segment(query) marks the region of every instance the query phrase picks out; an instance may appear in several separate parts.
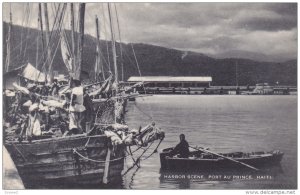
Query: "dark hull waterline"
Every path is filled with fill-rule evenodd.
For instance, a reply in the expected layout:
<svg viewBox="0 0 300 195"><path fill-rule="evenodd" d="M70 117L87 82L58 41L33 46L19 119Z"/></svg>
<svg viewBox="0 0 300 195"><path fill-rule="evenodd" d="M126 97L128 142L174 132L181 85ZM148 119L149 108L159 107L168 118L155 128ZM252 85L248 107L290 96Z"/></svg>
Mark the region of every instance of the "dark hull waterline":
<svg viewBox="0 0 300 195"><path fill-rule="evenodd" d="M103 180L105 169L105 162L107 159L107 154L110 147L109 145L110 141L105 135L92 136L80 135L73 136L32 141L31 143L27 142L20 143L16 142L8 142L4 144L15 164L19 174L26 188L40 188L46 184L51 187L52 183L54 187L63 188L66 186L72 186L75 188L80 188L85 185L103 184ZM119 145L110 155L110 162L109 162L107 178L109 183L113 183L121 180L121 175L124 165L124 158L125 146Z"/></svg>
<svg viewBox="0 0 300 195"><path fill-rule="evenodd" d="M254 153L248 154L240 152L236 153L220 154L235 160L239 162L234 162L228 159L219 157L212 155L202 155L201 157L201 152L196 151L191 153L189 158L185 158L171 157L167 155L171 152L167 150L160 153L160 157L161 167L162 170L182 171L186 170L187 171L198 171L221 170L229 170L233 169L238 170L247 170L252 169L242 164L246 164L259 169L260 168L271 166L279 164L283 156L283 152ZM234 154L238 154L235 158Z"/></svg>

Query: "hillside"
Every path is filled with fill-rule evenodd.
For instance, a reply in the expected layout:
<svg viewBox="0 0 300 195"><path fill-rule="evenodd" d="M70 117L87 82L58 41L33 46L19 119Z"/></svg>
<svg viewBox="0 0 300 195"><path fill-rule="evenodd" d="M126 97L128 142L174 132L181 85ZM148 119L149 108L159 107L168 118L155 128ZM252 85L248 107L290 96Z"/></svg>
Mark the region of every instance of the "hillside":
<svg viewBox="0 0 300 195"><path fill-rule="evenodd" d="M297 85L297 60L291 60L283 63L265 62L260 62L247 59L233 58L218 59L199 53L182 51L146 44L133 44L135 52L139 65L142 76L212 76L213 80L213 85L236 85L236 74L238 78L239 85L253 85L259 82L267 82L272 83L278 82L283 85ZM28 61L36 65L37 48L36 41L39 31L35 29L25 28L18 26L13 26L12 61L10 69L17 67ZM85 39L83 60L84 58L83 70L87 72L92 72L95 61L95 50L96 46L94 37L86 34ZM124 60L124 76L126 81L128 77L139 75L130 43L128 44L122 44ZM58 47L53 63L54 69L62 73L67 73L66 69L63 63L61 55L60 47ZM101 42L101 50L106 62L104 66L106 71L108 71L106 46L108 45L110 52L111 44L103 40ZM121 74L120 55L119 46L117 43L118 67L120 76ZM7 24L3 22L3 38L4 44L7 34ZM4 45L3 50L3 63L5 62L6 52L6 48ZM25 41L21 42L21 34L23 38L27 36L27 47ZM109 51L110 59L112 65L112 55ZM54 38L56 42L59 40L58 36ZM56 48L53 48L53 54L54 52ZM67 32L68 36L71 33ZM40 42L40 49L42 47Z"/></svg>

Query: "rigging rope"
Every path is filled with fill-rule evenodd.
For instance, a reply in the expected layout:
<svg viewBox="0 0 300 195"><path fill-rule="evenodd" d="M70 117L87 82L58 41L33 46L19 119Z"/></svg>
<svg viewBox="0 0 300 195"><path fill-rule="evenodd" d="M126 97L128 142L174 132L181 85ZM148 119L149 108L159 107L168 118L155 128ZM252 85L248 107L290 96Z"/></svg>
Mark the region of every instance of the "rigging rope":
<svg viewBox="0 0 300 195"><path fill-rule="evenodd" d="M116 4L114 4L115 11L116 15L117 22L118 32L120 42L119 44L120 48L121 64L121 76L122 76L121 78L123 82L124 80L124 71L123 56L122 46L121 35L119 21L118 13L117 11Z"/></svg>
<svg viewBox="0 0 300 195"><path fill-rule="evenodd" d="M136 56L133 46L132 42L131 45L133 52L136 63L140 77L142 76L141 73L138 62ZM144 90L145 95L146 93L144 83L142 83L143 88Z"/></svg>
<svg viewBox="0 0 300 195"><path fill-rule="evenodd" d="M25 46L23 54L22 61L24 61L25 56L26 58L27 49L28 41L27 41L29 38L29 32L30 28L27 28L26 35L26 39ZM26 19L25 25L28 26L29 20L31 15L30 6L31 6L28 2L28 9L26 13L26 17L25 21Z"/></svg>
<svg viewBox="0 0 300 195"><path fill-rule="evenodd" d="M61 40L61 36L59 40L56 48L53 56L51 61L49 65L53 65L52 64L54 60L54 58L56 54L60 44L59 44Z"/></svg>
<svg viewBox="0 0 300 195"><path fill-rule="evenodd" d="M109 65L104 56L104 55L101 50L99 52L101 56L103 61L104 61L107 68L108 69L109 69Z"/></svg>
<svg viewBox="0 0 300 195"><path fill-rule="evenodd" d="M63 19L65 7L65 3L62 9L60 11L61 4L59 4L57 10L54 21L51 31L49 38L49 42L47 43L46 47L43 52L42 56L44 57L47 53L47 48L51 47L50 44L52 39L57 36L60 32L60 31L59 27L61 26L61 22ZM54 33L54 29L57 28L57 29Z"/></svg>
<svg viewBox="0 0 300 195"><path fill-rule="evenodd" d="M18 59L21 57L22 59L20 59L23 63L23 58L25 58L27 50L27 48L29 48L36 43L33 40L28 46L28 40L32 38L29 35L30 30L28 27L26 35L27 34L25 39L21 38L21 40L19 44L10 50L12 52L20 48L20 52L23 51L24 51L23 55L24 57L22 58L22 54L15 56L12 60ZM59 24L57 20L58 20L58 16L64 14L64 13L65 8L64 8L60 10L60 3L57 9L57 13L55 16L55 17L51 33L49 38L49 42L46 47L41 56L45 56L47 52L47 48L51 47L50 44L50 40L51 40L59 34L59 32L55 31L54 33L54 28L60 25ZM25 9L26 13L24 19L24 20L26 24L29 22L30 16L31 14L29 6L27 4L26 11ZM42 63L43 59L44 58L40 58L38 64ZM23 38L23 27L22 29L21 35ZM62 21L62 19L60 16L59 21ZM25 44L24 49L23 47L23 43ZM44 68L44 63L42 68ZM61 13L62 11L63 13Z"/></svg>
<svg viewBox="0 0 300 195"><path fill-rule="evenodd" d="M162 138L156 147L151 154L143 159L141 160L146 160L151 157L154 153L157 153L157 150L161 143L162 143L163 139Z"/></svg>
<svg viewBox="0 0 300 195"><path fill-rule="evenodd" d="M82 154L78 152L76 148L73 148L73 153L75 153L79 155L81 157L86 160L93 161L91 162L105 163L106 161L95 160L84 156ZM113 162L119 160L120 160L129 156L130 155L125 155L125 156L114 159L109 161L109 162ZM140 149L141 149L141 146L139 147L135 150L132 152L132 154L136 152ZM88 144L87 143L89 142L89 138L87 142L85 145L85 148Z"/></svg>
<svg viewBox="0 0 300 195"><path fill-rule="evenodd" d="M100 57L102 61L103 62L105 63L105 67L108 69L106 70L110 70L110 65L109 63L111 62L107 61L106 57L105 57L103 52L102 51L100 46L99 51ZM105 31L105 32L102 30L101 25L102 23L99 24L100 28L100 32L98 33L101 33L102 31L103 34L106 33L106 30ZM88 17L92 20L93 20L93 19L89 12L86 12ZM108 42L106 40L105 43L106 41L106 46L108 46ZM105 27L104 25L105 30L106 29ZM103 63L102 64L103 67ZM105 36L106 38L106 35ZM107 50L108 52L108 49Z"/></svg>
<svg viewBox="0 0 300 195"><path fill-rule="evenodd" d="M91 159L87 157L84 156L78 152L76 148L74 148L73 151L73 153L75 153L81 157L82 158L89 161L100 163L105 163L106 161L105 160L103 161ZM120 160L125 158L128 156L124 155L126 156L121 157L111 160L108 161L111 162L112 162Z"/></svg>
<svg viewBox="0 0 300 195"><path fill-rule="evenodd" d="M130 153L129 153L132 158L133 162L136 163L136 161L133 157L133 154L131 150L131 149L130 145L128 148ZM141 167L139 166L141 165L137 164L138 167ZM128 153L127 149L126 152Z"/></svg>
<svg viewBox="0 0 300 195"><path fill-rule="evenodd" d="M149 120L153 120L153 117L142 110L136 103L135 101L134 103L135 107L143 114L148 117Z"/></svg>
<svg viewBox="0 0 300 195"><path fill-rule="evenodd" d="M134 44L130 43L134 56L137 67L140 77L141 77L141 73L138 62L136 56L133 46L133 45Z"/></svg>
<svg viewBox="0 0 300 195"><path fill-rule="evenodd" d="M133 165L126 170L125 173L122 174L122 176L126 175L129 171L135 167L139 162L140 164L141 158L145 153L151 146L154 142L153 140L150 144L142 153L134 162Z"/></svg>
<svg viewBox="0 0 300 195"><path fill-rule="evenodd" d="M20 45L21 43L20 51L18 55L18 60L22 54L22 49L23 35L24 26L25 18L27 17L23 17L21 25L21 38ZM26 15L24 13L26 12L27 6L25 8L24 4L22 4L23 6L23 10L22 15Z"/></svg>
<svg viewBox="0 0 300 195"><path fill-rule="evenodd" d="M59 5L57 9L58 10L56 15L52 30L50 34L49 41L44 52L43 51L43 56L47 54L47 48L52 47L53 47L53 43L52 46L50 44L51 40L55 38L54 37L58 36L61 31L62 23L63 25L63 20L65 12L66 7L66 3L63 3L63 6L61 10L60 9L61 5L59 2ZM45 66L48 60L52 60L51 61L50 65L53 62L54 58L55 55L53 55L52 59L47 59L49 58L47 55L47 57L43 64L42 69L46 67ZM54 33L54 29L56 27L57 29ZM59 40L57 44L59 45L60 41ZM57 17L59 16L59 18L57 21ZM57 47L58 49L58 46ZM56 54L56 51L55 52ZM39 75L38 76L39 78Z"/></svg>
<svg viewBox="0 0 300 195"><path fill-rule="evenodd" d="M139 171L140 167L138 167L133 173L131 177L131 180L129 184L129 188L132 189L133 181L134 183L134 178L137 172Z"/></svg>
<svg viewBox="0 0 300 195"><path fill-rule="evenodd" d="M150 115L141 110L137 105L135 101L135 105L138 109L138 110L144 114L149 117L150 121L151 120L153 119L153 115L150 104L149 107ZM131 42L131 47L133 51L134 56L136 63L137 67L140 77L142 76L141 73L138 62L136 56L133 46L133 45ZM145 95L146 93L144 82L142 84L144 92ZM142 98L143 100L145 99L143 98Z"/></svg>
<svg viewBox="0 0 300 195"><path fill-rule="evenodd" d="M129 145L129 148L130 154L126 149L127 155L115 159L109 160L108 162L112 162L117 161L122 159L126 159L130 155L133 161L134 162L132 166L127 169L122 175L123 176L125 175L132 169L136 166L139 168L140 167L139 163L143 160L145 160L149 158L155 153L157 152L157 150L163 139L163 137L151 154L144 158L142 158L143 156L153 144L154 143L154 139L145 150L142 146L138 146L138 148L133 151L131 151L131 147ZM104 163L108 161L105 160L97 160L89 158L83 155L75 148L72 149L72 150L74 154L76 154L80 157L86 160L93 162L100 163ZM133 154L134 153L140 150L140 149L144 149L142 153L138 158L134 159ZM89 139L85 145L85 147L88 145Z"/></svg>

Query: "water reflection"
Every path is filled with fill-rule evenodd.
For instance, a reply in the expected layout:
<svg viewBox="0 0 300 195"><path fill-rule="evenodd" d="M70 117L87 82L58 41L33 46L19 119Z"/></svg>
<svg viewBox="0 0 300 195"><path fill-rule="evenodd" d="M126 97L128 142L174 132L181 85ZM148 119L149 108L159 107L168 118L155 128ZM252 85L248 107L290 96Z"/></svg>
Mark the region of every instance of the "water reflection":
<svg viewBox="0 0 300 195"><path fill-rule="evenodd" d="M184 133L190 145L193 146L197 145L210 148L214 151L223 153L235 151L243 151L247 152L258 151L267 151L278 149L285 153L281 163L282 167L267 169L267 173L273 176L271 180L261 178L257 180L236 179L234 180L224 180L201 179L199 176L192 179L175 179L162 177L164 173L160 172L160 163L159 154L155 155L141 163L141 168L132 170L116 184L90 186L92 185L80 186L73 185L67 186L63 181L55 185L54 189L64 188L73 189L120 189L124 188L129 189L177 189L179 188L200 189L296 189L297 188L297 96L182 96L153 96L141 99L137 99L135 103L129 102L126 116L128 124L131 128L137 128L141 125L147 125L150 118L141 112L150 114L153 121L166 132L166 137L159 149L175 146L178 142L178 134ZM132 159L126 159L125 170L133 164ZM238 175L244 175L247 173L237 172ZM204 175L201 171L195 174ZM209 174L220 174L218 173L206 173ZM44 187L46 190L51 188Z"/></svg>
<svg viewBox="0 0 300 195"><path fill-rule="evenodd" d="M135 168L137 169L132 173L130 180L130 184L129 182L128 188L131 189L133 188L134 178L138 171L139 171L140 167Z"/></svg>
<svg viewBox="0 0 300 195"><path fill-rule="evenodd" d="M140 125L145 125L149 122L149 118L139 111L139 109L152 116L152 120L166 132L166 137L159 148L161 149L175 146L178 142L178 138L179 134L184 133L190 145L195 146L207 147L218 153L228 153L238 151L250 152L255 151L265 151L280 150L285 154L281 162L284 171L283 175L280 171L274 172L274 179L270 180L250 180L216 181L195 179L187 181L185 180L176 183L177 180L164 178L161 182L160 163L159 155L154 155L146 161L142 162L139 171L135 173L134 180L131 184L132 189L177 189L180 187L194 189L258 189L265 188L276 189L297 188L297 105L297 96L192 96L176 95L168 96L158 95L135 100L137 101L133 104L129 102L128 106L127 119L128 125L132 128L136 128ZM131 175L126 177L126 189L131 179ZM129 165L133 163L128 161Z"/></svg>
<svg viewBox="0 0 300 195"><path fill-rule="evenodd" d="M114 178L113 182L111 183L106 184L95 182L92 180L89 182L82 184L84 183L77 183L77 185L75 181L67 181L62 179L62 180L44 183L36 183L32 185L30 185L26 183L24 183L25 187L25 189L123 189L127 188L124 185L124 179L121 175L119 176ZM28 182L31 183L33 182Z"/></svg>

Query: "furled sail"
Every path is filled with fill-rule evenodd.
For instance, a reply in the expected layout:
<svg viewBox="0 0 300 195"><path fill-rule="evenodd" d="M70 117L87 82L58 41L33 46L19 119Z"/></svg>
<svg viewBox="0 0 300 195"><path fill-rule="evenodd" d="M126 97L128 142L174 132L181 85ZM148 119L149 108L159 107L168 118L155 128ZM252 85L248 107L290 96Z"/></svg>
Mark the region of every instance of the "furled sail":
<svg viewBox="0 0 300 195"><path fill-rule="evenodd" d="M61 51L63 60L66 66L68 71L70 72L68 73L72 73L73 71L73 59L72 57L70 48L68 44L66 35L64 31L62 31L61 36L62 36L61 39Z"/></svg>
<svg viewBox="0 0 300 195"><path fill-rule="evenodd" d="M89 96L94 96L98 95L102 93L107 93L109 90L111 86L111 82L112 76L111 76L107 79L106 79L99 89L96 90L90 93L89 92Z"/></svg>

